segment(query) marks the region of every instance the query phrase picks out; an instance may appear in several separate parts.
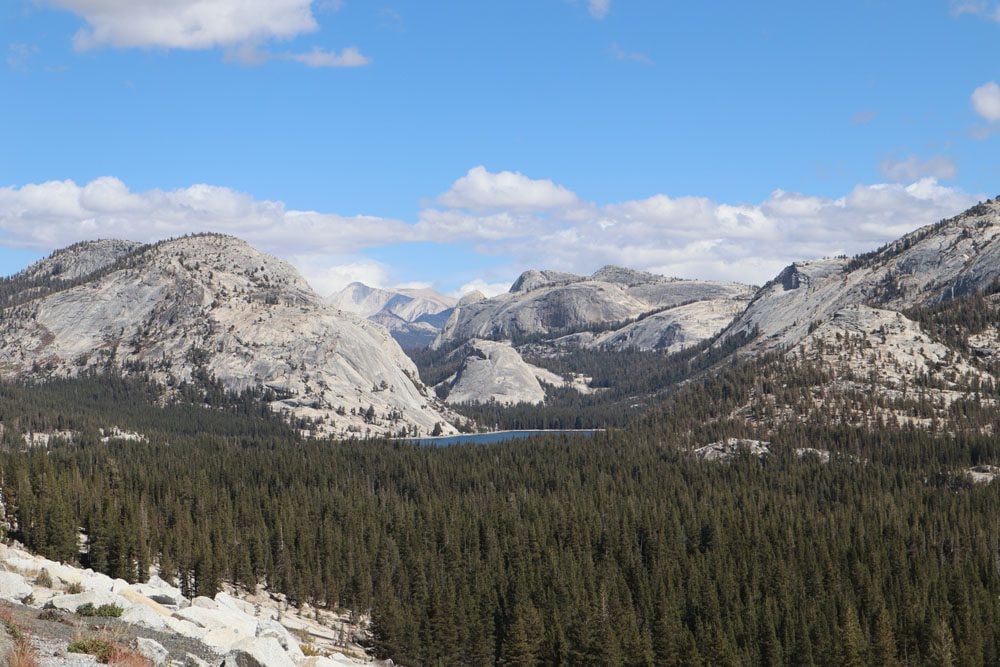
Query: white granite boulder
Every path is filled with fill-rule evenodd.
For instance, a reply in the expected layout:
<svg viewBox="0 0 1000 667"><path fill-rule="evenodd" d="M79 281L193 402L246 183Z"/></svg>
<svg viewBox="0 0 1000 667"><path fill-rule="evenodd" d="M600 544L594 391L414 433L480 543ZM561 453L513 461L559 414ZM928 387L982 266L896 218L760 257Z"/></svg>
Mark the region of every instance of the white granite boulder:
<svg viewBox="0 0 1000 667"><path fill-rule="evenodd" d="M21 575L11 572L0 572L0 598L11 601L20 602L26 597L33 593L33 588Z"/></svg>

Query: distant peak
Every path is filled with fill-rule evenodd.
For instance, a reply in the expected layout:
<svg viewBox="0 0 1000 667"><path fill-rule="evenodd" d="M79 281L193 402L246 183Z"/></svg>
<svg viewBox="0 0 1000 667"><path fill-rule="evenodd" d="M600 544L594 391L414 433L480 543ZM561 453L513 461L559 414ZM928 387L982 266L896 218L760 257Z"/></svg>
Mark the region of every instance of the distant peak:
<svg viewBox="0 0 1000 667"><path fill-rule="evenodd" d="M632 285L655 282L663 282L669 279L667 277L651 273L614 265L606 265L593 273L591 276L592 280L629 285Z"/></svg>
<svg viewBox="0 0 1000 667"><path fill-rule="evenodd" d="M487 297L480 290L473 290L462 296L457 305L460 306L467 305L481 301L486 300Z"/></svg>

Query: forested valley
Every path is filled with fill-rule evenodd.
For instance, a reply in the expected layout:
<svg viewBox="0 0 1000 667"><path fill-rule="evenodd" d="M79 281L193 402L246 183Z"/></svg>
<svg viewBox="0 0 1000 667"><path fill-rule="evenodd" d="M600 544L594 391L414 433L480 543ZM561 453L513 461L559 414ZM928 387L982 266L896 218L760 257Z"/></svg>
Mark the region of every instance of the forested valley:
<svg viewBox="0 0 1000 667"><path fill-rule="evenodd" d="M158 405L140 380L98 376L33 385L5 385L0 392L5 444L0 459L8 534L44 555L81 563L127 580L142 579L154 562L190 595L211 595L225 582L249 588L262 583L291 600L371 614L370 650L404 665L993 664L1000 662L1000 494L995 484L975 485L961 471L973 464L1000 462L1000 444L981 427L997 421L990 410L973 411L953 429L862 428L816 417L766 429L775 450L763 459L745 454L724 462L700 461L689 449L730 436L762 437L764 427L730 414L775 371L788 381L771 389L790 401L823 370L787 367L774 358L758 358L698 377L640 420L590 439L554 437L486 446L420 447L396 441L307 441L251 398L203 394L214 405ZM78 434L70 440L28 449L15 433L62 430ZM101 441L99 429L113 425L143 434L149 441ZM795 455L796 446L831 450L831 462ZM85 528L90 549L78 554L76 526Z"/></svg>

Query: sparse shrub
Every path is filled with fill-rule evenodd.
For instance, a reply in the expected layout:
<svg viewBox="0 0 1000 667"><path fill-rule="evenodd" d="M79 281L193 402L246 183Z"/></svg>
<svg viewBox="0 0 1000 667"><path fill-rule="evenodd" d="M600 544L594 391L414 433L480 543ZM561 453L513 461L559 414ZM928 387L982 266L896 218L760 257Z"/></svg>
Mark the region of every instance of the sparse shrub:
<svg viewBox="0 0 1000 667"><path fill-rule="evenodd" d="M4 610L0 610L0 624L3 625L10 637L16 641L23 638L24 634L15 621L11 612Z"/></svg>
<svg viewBox="0 0 1000 667"><path fill-rule="evenodd" d="M83 586L78 582L74 582L69 584L66 588L66 594L79 594L83 592Z"/></svg>
<svg viewBox="0 0 1000 667"><path fill-rule="evenodd" d="M30 593L22 598L21 599L21 603L27 606L29 606L33 604L35 600L33 594Z"/></svg>
<svg viewBox="0 0 1000 667"><path fill-rule="evenodd" d="M14 647L7 657L6 666L11 667L38 667L37 653L31 643L30 638L15 621L12 614L6 610L1 610L0 615L0 622L14 641Z"/></svg>
<svg viewBox="0 0 1000 667"><path fill-rule="evenodd" d="M107 664L119 667L152 667L152 662L146 657L134 650L115 644Z"/></svg>
<svg viewBox="0 0 1000 667"><path fill-rule="evenodd" d="M115 645L106 639L95 637L74 639L67 648L67 651L73 653L80 653L92 655L101 663L107 664L115 649Z"/></svg>
<svg viewBox="0 0 1000 667"><path fill-rule="evenodd" d="M310 643L304 643L300 644L300 648L303 654L307 657L325 657L327 654L319 649L314 645Z"/></svg>
<svg viewBox="0 0 1000 667"><path fill-rule="evenodd" d="M27 642L18 642L14 649L7 657L7 663L8 667L39 667L39 663L37 659L37 655L33 647Z"/></svg>
<svg viewBox="0 0 1000 667"><path fill-rule="evenodd" d="M53 586L53 581L50 574L47 569L43 568L40 572L36 577L34 581L35 585L51 589Z"/></svg>
<svg viewBox="0 0 1000 667"><path fill-rule="evenodd" d="M91 603L86 603L76 608L76 614L81 616L90 617L117 618L121 616L123 612L123 608L113 604L106 604L96 607Z"/></svg>
<svg viewBox="0 0 1000 667"><path fill-rule="evenodd" d="M84 638L80 637L73 640L67 648L67 652L88 654L94 656L99 663L113 665L121 667L151 667L151 662L139 653L104 635Z"/></svg>
<svg viewBox="0 0 1000 667"><path fill-rule="evenodd" d="M48 609L44 609L39 613L38 618L39 620L48 621L59 621L63 619L63 614L57 609L50 608Z"/></svg>

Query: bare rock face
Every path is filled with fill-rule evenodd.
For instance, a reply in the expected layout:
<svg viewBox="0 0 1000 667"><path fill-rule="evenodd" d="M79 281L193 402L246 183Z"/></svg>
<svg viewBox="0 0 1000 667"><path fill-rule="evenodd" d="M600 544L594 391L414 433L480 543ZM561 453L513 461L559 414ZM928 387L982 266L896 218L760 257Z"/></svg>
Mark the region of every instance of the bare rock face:
<svg viewBox="0 0 1000 667"><path fill-rule="evenodd" d="M692 453L701 461L718 462L725 462L744 454L748 456L762 459L768 457L772 452L772 443L760 440L736 438L731 437L718 442L713 443L694 449ZM806 447L794 448L795 455L800 459L807 459L822 463L829 463L831 456L829 451Z"/></svg>
<svg viewBox="0 0 1000 667"><path fill-rule="evenodd" d="M85 268L101 265L99 269L63 288L55 287L0 312L4 325L0 331L0 372L6 377L74 376L85 370L114 368L124 372L143 372L169 388L202 377L214 377L233 391L264 387L273 391L271 406L289 416L317 419L323 432L344 436L428 432L445 419L439 406L417 382L417 370L384 328L326 304L289 264L260 252L236 238L204 234L131 249L108 264L106 258L117 254L100 245L102 261L86 259ZM84 269L70 265L62 270L78 276ZM28 276L46 268L35 265L24 272Z"/></svg>
<svg viewBox="0 0 1000 667"><path fill-rule="evenodd" d="M327 300L335 307L382 324L404 348L416 348L425 347L433 340L450 315L458 300L429 289L402 289L390 290L370 287L355 281Z"/></svg>
<svg viewBox="0 0 1000 667"><path fill-rule="evenodd" d="M603 349L616 350L635 349L643 351L660 350L671 354L710 338L730 324L745 308L747 300L740 298L712 298L698 301L654 312L618 329L596 334L587 332L568 336L552 341L552 347L570 350L577 348Z"/></svg>
<svg viewBox="0 0 1000 667"><path fill-rule="evenodd" d="M120 259L130 254L143 244L137 242L110 239L80 242L57 251L48 257L34 264L23 272L22 278L41 279L45 278L63 281L74 281L111 266Z"/></svg>
<svg viewBox="0 0 1000 667"><path fill-rule="evenodd" d="M496 402L507 405L522 403L541 404L545 399L544 385L561 387L566 384L559 375L527 363L509 343L474 339L451 354L464 356L464 362L456 374L444 381L449 391L446 401L451 404Z"/></svg>
<svg viewBox="0 0 1000 667"><path fill-rule="evenodd" d="M559 337L587 331L596 335L563 339L556 347L605 346L620 349L636 346L652 349L668 348L676 342L685 341L690 344L711 336L730 322L733 316L742 309L752 296L752 288L734 283L674 279L617 267L605 267L586 278L558 272L527 271L516 281L510 292L488 299L462 299L434 343L436 348L472 339L515 340L543 336ZM705 302L697 315L690 311L654 318L616 336L595 334L639 324L638 318L669 309L689 305L695 302Z"/></svg>
<svg viewBox="0 0 1000 667"><path fill-rule="evenodd" d="M954 218L919 229L880 249L854 259L836 258L793 264L761 289L743 315L727 330L727 334L758 330L760 334L752 349L770 349L794 345L816 327L847 306L862 304L894 310L932 304L977 292L989 287L1000 278L1000 203L999 199L985 202Z"/></svg>

